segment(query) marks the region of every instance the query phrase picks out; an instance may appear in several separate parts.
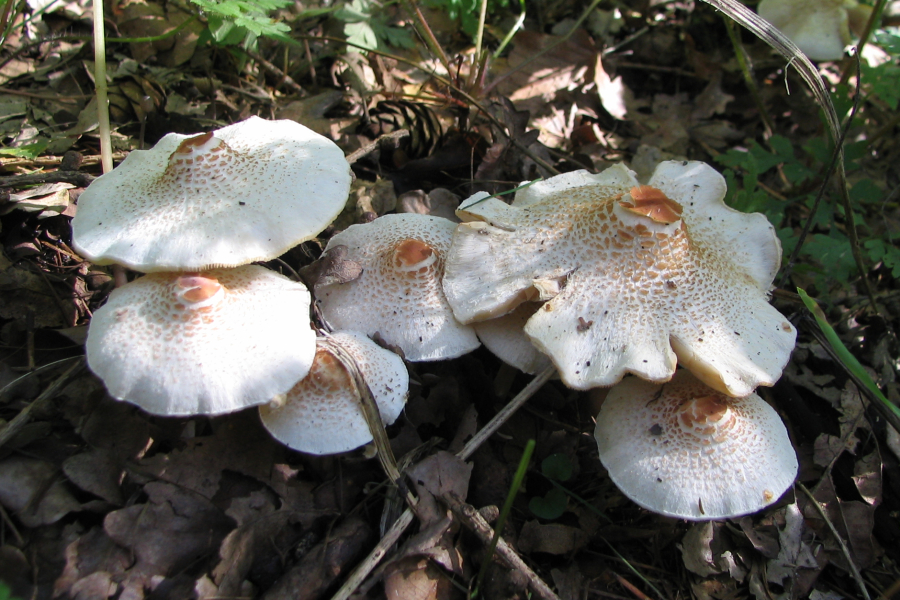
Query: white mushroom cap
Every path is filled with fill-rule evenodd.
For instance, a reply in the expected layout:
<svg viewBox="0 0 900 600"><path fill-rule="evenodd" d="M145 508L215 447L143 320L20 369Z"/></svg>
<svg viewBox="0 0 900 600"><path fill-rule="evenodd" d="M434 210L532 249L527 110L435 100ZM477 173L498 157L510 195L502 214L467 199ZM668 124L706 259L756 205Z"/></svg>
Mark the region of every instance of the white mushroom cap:
<svg viewBox="0 0 900 600"><path fill-rule="evenodd" d="M400 347L409 361L428 361L458 357L479 347L479 342L472 328L461 324L455 319L441 287L445 257L449 249L456 224L446 219L418 214L394 214L383 216L369 223L352 226L331 238L326 250L339 246L347 247L346 258L362 266L362 274L356 279L346 283L333 283L315 286L316 296L324 316L334 329L361 331L371 336L377 333L389 344Z"/></svg>
<svg viewBox="0 0 900 600"><path fill-rule="evenodd" d="M851 42L849 27L847 5L856 3L849 3L844 0L762 0L757 7L759 16L767 20L789 38L812 60L837 60L842 58L845 46Z"/></svg>
<svg viewBox="0 0 900 600"><path fill-rule="evenodd" d="M340 344L355 360L372 393L385 424L392 424L402 411L407 398L409 377L403 360L397 355L380 347L359 332L336 332L330 338L319 338L315 361L308 376L294 386L283 400L259 407L262 423L276 439L295 450L320 455L349 451L370 442L373 438L362 411L358 394L351 376L341 362L329 349L329 344Z"/></svg>
<svg viewBox="0 0 900 600"><path fill-rule="evenodd" d="M103 380L111 396L130 402L155 415L222 414L265 403L286 392L309 371L315 352L315 334L311 327L308 313L310 297L306 287L259 266L250 266L197 273L157 273L146 275L111 292L107 303L93 314L86 343L88 367Z"/></svg>
<svg viewBox="0 0 900 600"><path fill-rule="evenodd" d="M658 383L670 379L679 360L710 386L733 396L747 395L759 385L774 385L789 358L797 332L768 302L767 295L780 262L780 245L773 228L762 214L742 214L724 205L725 182L710 166L697 162L662 162L647 186L641 186L627 169L619 164L595 176L582 172L554 177L525 189L529 201L508 206L498 199L473 196L459 209L463 218L484 219L460 224L447 260L443 288L458 320L467 324L505 314L526 300L548 300L525 325L525 334L553 361L566 385L578 389L613 385L629 372Z"/></svg>
<svg viewBox="0 0 900 600"><path fill-rule="evenodd" d="M338 215L345 205L351 178L349 165L338 147L332 141L292 121L269 121L253 117L213 132L190 137L173 133L165 136L149 151L133 151L117 168L95 180L79 198L78 210L72 222L74 247L81 255L98 264L118 263L142 272L199 270L234 266L275 258L292 247L317 235Z"/></svg>
<svg viewBox="0 0 900 600"><path fill-rule="evenodd" d="M798 462L785 428L775 411L755 394L742 398L730 398L704 385L683 369L668 383L661 386L636 378L627 378L610 390L597 418L595 434L600 457L612 480L627 497L647 509L660 514L692 520L723 519L755 512L775 502L793 483L798 471Z"/></svg>
<svg viewBox="0 0 900 600"><path fill-rule="evenodd" d="M524 302L506 315L473 324L479 338L486 348L503 361L521 371L530 374L536 374L543 371L552 364L548 356L537 349L524 331L525 324L542 305L538 302Z"/></svg>

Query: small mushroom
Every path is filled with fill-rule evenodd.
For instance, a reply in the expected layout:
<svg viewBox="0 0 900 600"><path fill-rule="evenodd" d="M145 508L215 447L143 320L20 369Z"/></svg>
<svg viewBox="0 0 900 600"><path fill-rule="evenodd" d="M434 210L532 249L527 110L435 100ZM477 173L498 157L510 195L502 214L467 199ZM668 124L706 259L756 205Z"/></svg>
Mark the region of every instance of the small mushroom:
<svg viewBox="0 0 900 600"><path fill-rule="evenodd" d="M386 343L400 347L408 361L427 361L453 358L474 350L480 345L473 329L458 322L446 300L441 284L444 268L444 258L449 249L456 224L446 219L418 214L394 214L383 216L369 223L352 226L331 238L325 251L340 246L346 246L346 258L363 267L360 276L352 281L321 284L315 286L317 300L326 319L335 329L361 331L370 336L378 333Z"/></svg>
<svg viewBox="0 0 900 600"><path fill-rule="evenodd" d="M524 332L524 327L528 320L541 308L541 304L536 302L525 302L506 315L473 324L475 331L484 346L505 363L525 373L532 374L540 373L552 365L548 356L537 349Z"/></svg>
<svg viewBox="0 0 900 600"><path fill-rule="evenodd" d="M458 214L467 221L459 226L448 258L442 285L459 322L472 323L506 314L524 301L546 301L524 327L536 347L550 357L567 386L578 389L613 385L629 372L654 382L666 382L675 372L676 359L712 387L733 396L745 396L761 385L774 385L789 357L795 341L795 329L768 302L768 294L780 263L781 247L771 224L760 214L743 214L724 205L725 180L709 166L698 162L667 162L660 165L647 186L641 186L627 169L619 164L595 176L583 171L557 176L522 189L511 206L481 193L464 202Z"/></svg>
<svg viewBox="0 0 900 600"><path fill-rule="evenodd" d="M103 380L111 396L137 405L153 415L224 414L271 401L275 396L285 393L308 372L314 358L315 336L308 319L310 295L304 286L259 266L251 265L231 269L213 270L200 273L152 273L112 291L106 304L94 313L86 342L88 367Z"/></svg>
<svg viewBox="0 0 900 600"><path fill-rule="evenodd" d="M117 168L94 181L79 198L78 209L72 223L74 249L95 264L120 264L141 272L170 271L191 271L236 266L274 258L292 247L319 234L341 211L346 201L351 178L349 166L340 149L332 141L292 121L269 121L254 117L209 133L190 136L167 134L149 151L133 151Z"/></svg>
<svg viewBox="0 0 900 600"><path fill-rule="evenodd" d="M756 394L740 398L727 397L702 383L681 369L670 382L661 386L633 377L627 378L611 389L598 415L595 435L601 460L612 480L626 496L644 508L663 515L693 520L725 519L755 512L775 502L793 483L798 471L798 462L785 428L775 411Z"/></svg>
<svg viewBox="0 0 900 600"><path fill-rule="evenodd" d="M372 436L362 411L357 390L351 377L342 363L329 349L331 344L340 344L355 360L372 393L385 424L392 424L402 411L406 401L409 381L406 368L400 356L380 347L359 332L337 332L329 338L321 338L318 342L315 361L308 375L291 389L284 399L259 407L262 423L277 440L296 450L319 455L345 452L371 442Z"/></svg>
<svg viewBox="0 0 900 600"><path fill-rule="evenodd" d="M844 49L851 41L850 28L860 32L864 27L872 8L850 0L762 0L757 7L759 16L767 20L793 41L810 59L821 61L826 60L839 60L844 55Z"/></svg>

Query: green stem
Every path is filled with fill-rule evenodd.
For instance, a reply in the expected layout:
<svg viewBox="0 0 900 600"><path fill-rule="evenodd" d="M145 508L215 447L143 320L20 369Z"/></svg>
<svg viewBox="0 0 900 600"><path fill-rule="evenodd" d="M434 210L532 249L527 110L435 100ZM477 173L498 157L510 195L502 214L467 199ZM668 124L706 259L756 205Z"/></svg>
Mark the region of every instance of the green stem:
<svg viewBox="0 0 900 600"><path fill-rule="evenodd" d="M107 91L107 82L103 3L102 0L93 0L94 23L94 29L93 33L95 50L95 86L97 102L99 133L100 137L101 163L103 172L107 173L113 169L110 133L110 124Z"/></svg>
<svg viewBox="0 0 900 600"><path fill-rule="evenodd" d="M833 328L829 324L823 311L813 299L802 289L798 287L797 291L803 302L814 317L825 338L839 360L850 375L870 392L886 408L898 418L900 418L900 408L888 399L869 375L858 360L843 343Z"/></svg>
<svg viewBox="0 0 900 600"><path fill-rule="evenodd" d="M474 599L478 595L485 576L490 565L500 536L527 471L535 446L535 439L529 439L524 450L507 496L494 528L494 533L478 574L475 587L469 597Z"/></svg>

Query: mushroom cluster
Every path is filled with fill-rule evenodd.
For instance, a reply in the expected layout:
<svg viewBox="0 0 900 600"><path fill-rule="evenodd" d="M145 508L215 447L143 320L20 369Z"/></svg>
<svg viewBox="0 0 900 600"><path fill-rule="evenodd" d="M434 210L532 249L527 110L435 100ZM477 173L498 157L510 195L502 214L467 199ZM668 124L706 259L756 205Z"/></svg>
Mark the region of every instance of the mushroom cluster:
<svg viewBox="0 0 900 600"><path fill-rule="evenodd" d="M394 422L405 402L409 378L401 358L371 342L370 337L399 350L410 362L456 358L484 343L503 360L529 373L555 366L564 384L577 390L615 386L596 420L600 458L624 493L651 510L690 519L719 518L752 512L776 500L792 482L798 468L782 424L753 391L777 382L794 346L796 331L767 301L782 254L774 229L762 215L738 213L724 205L725 181L711 167L699 162L663 162L645 186L621 164L596 175L581 170L521 188L510 205L483 192L466 200L456 212L462 223L420 214L386 215L333 236L326 249L341 276L320 278L315 288L322 317L339 333L316 340L308 315L309 294L304 286L249 262L271 259L322 231L343 208L350 183L349 166L336 145L296 124L253 119L196 137L168 135L152 151L132 153L119 168L97 180L82 196L73 227L75 247L94 262L121 264L149 274L114 291L93 319L87 342L88 365L105 381L110 393L156 414L219 414L258 404L264 425L282 442L303 452L336 454L371 440L352 379L338 356L352 355L370 386L384 422ZM679 470L688 465L718 467L680 491ZM327 425L339 421L346 436L323 435ZM747 466L761 464L775 479L765 479Z"/></svg>
<svg viewBox="0 0 900 600"><path fill-rule="evenodd" d="M601 459L625 494L654 511L690 519L718 518L751 512L766 505L758 502L718 502L716 498L734 496L744 485L754 488L756 481L740 467L727 479L710 470L698 483L697 495L686 502L660 501L644 494L661 465L709 461L723 464L742 460L732 449L747 442L750 453L758 447L739 437L753 427L698 425L703 418L732 421L750 404L760 413L753 390L776 383L794 348L796 330L767 302L781 258L781 247L772 225L760 214L743 214L724 205L725 179L703 162L662 162L646 186L640 184L629 170L619 164L595 176L583 170L565 174L519 189L511 205L483 193L464 201L457 213L464 222L458 227L445 267L444 290L459 322L485 323L513 313L533 345L550 359L566 385L575 389L616 386L610 394L618 408L601 411L596 423ZM713 411L681 428L670 428L665 439L654 437L655 423L620 430L623 412L639 413L659 394L672 389L680 390L666 409ZM758 496L772 503L790 486L798 467L789 444L773 445L784 470L779 479ZM631 439L650 436L652 441L612 456L607 449L622 446L621 437L609 443L610 430ZM756 436L788 438L781 423L770 416ZM671 441L710 428L713 436L684 447ZM667 485L656 487L657 496L667 497L676 477L666 474ZM642 381L657 391L636 395L633 381ZM691 386L684 387L685 375L675 377L678 364L692 373ZM761 451L751 459L765 465L775 459ZM627 486L620 471L640 481ZM638 376L618 384L628 373ZM701 457L695 450L707 443ZM659 460L650 460L651 446Z"/></svg>
<svg viewBox="0 0 900 600"><path fill-rule="evenodd" d="M80 197L78 211L72 223L74 248L97 264L115 263L149 274L114 290L106 304L94 313L86 345L88 365L104 381L110 394L158 415L221 414L265 403L286 392L310 371L315 352L315 336L308 317L310 294L302 284L250 263L275 258L291 247L320 233L343 208L350 184L350 170L341 150L331 141L292 121L269 122L255 117L196 137L169 133L152 150L132 152L117 168L97 179Z"/></svg>

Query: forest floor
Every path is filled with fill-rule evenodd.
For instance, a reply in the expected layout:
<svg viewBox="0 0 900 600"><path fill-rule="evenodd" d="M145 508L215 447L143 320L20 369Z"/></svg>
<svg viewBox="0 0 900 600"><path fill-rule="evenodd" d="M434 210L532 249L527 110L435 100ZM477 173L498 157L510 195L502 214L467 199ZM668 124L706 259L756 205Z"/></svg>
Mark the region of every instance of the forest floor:
<svg viewBox="0 0 900 600"><path fill-rule="evenodd" d="M449 457L531 380L481 348L458 359L412 364L410 398L402 417L387 429L395 455L416 464L417 479L437 478L491 520L507 497L528 440L537 444L502 534L532 571L529 575L495 555L480 595L492 599L543 597L534 587L541 579L562 599L787 599L890 598L900 592L900 441L820 341L796 287L816 298L843 341L890 400L898 402L900 307L900 155L898 114L900 37L884 28L865 51L860 83L853 60L817 64L842 118L860 100L846 137L846 164L864 276L857 267L845 210L832 183L812 215L831 152L828 132L808 88L781 56L747 32L731 30L722 15L701 2L528 2L524 28L482 72L472 73L473 41L447 11L458 8L470 30L473 16L450 0L422 10L443 60L403 4L356 1L340 9L293 3L276 14L295 44L252 35L210 11L173 2L127 0L107 7L108 64L115 161L171 132L193 135L248 118L293 119L334 140L353 161L355 178L346 210L332 227L269 265L285 273L299 271L318 257L331 234L394 210L450 216L458 203L477 191L501 192L533 179L582 168L597 172L623 161L645 179L661 159L700 159L726 175L731 207L764 213L777 229L787 263L810 219L811 227L788 272L776 276L773 303L799 331L797 346L780 382L759 392L783 417L800 461L798 484L770 507L750 516L701 524L660 516L637 506L619 492L600 463L592 431L602 394L572 391L556 380L546 384L464 463ZM367 449L324 458L292 451L269 437L255 408L220 417L162 418L112 399L80 359L90 318L114 287L111 271L84 261L72 250L70 227L79 195L100 170L89 2L68 0L49 5L11 1L0 54L0 389L0 598L43 599L330 598L381 538L379 522L389 504L383 471ZM463 515L440 509L414 522L354 593L355 598L447 599L468 597L486 552ZM494 52L519 13L493 5L485 32L485 47ZM346 41L377 47L380 52L358 53ZM114 38L156 37L152 42L122 43ZM419 481L415 493L442 495Z"/></svg>

